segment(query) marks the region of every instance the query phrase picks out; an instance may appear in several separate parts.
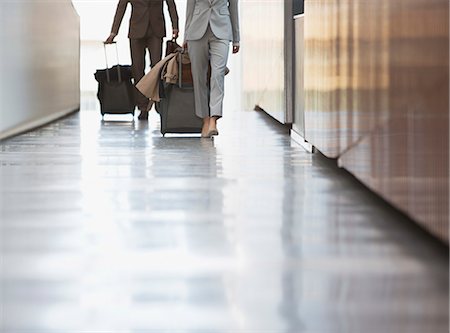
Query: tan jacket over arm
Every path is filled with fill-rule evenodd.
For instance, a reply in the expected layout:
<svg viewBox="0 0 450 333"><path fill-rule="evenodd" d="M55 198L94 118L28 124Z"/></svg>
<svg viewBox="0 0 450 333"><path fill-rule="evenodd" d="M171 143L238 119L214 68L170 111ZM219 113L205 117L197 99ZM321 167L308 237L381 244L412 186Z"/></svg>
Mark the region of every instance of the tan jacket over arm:
<svg viewBox="0 0 450 333"><path fill-rule="evenodd" d="M141 93L152 101L156 102L160 102L159 89L159 83L161 79L161 74L166 74L161 72L162 70L169 61L174 58L176 59L177 53L172 53L156 64L136 85L136 87ZM178 73L170 73L174 78L175 83L177 78ZM175 71L177 68L175 65Z"/></svg>

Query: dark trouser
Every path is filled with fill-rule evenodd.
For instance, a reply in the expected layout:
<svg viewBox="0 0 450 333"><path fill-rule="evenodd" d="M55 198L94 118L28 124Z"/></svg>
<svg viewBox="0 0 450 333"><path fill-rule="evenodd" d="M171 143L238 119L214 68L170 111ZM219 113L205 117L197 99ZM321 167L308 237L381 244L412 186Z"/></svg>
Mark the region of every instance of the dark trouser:
<svg viewBox="0 0 450 333"><path fill-rule="evenodd" d="M144 76L145 72L145 60L146 50L148 49L150 54L151 66L152 67L161 60L162 56L162 48L163 38L154 36L151 36L138 39L130 39L130 45L132 64L132 73L134 78L134 82L137 83ZM140 110L146 110L148 103L148 99L143 95L135 88L135 93L137 105Z"/></svg>

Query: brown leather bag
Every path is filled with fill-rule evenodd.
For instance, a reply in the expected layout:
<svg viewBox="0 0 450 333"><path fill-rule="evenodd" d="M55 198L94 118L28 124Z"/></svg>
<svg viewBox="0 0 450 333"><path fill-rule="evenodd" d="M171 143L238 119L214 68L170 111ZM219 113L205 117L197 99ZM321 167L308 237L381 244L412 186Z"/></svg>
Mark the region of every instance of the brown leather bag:
<svg viewBox="0 0 450 333"><path fill-rule="evenodd" d="M169 56L168 55L177 51L177 49L181 49L181 46L177 43L175 38L171 38L173 39L166 42L166 51L165 56Z"/></svg>
<svg viewBox="0 0 450 333"><path fill-rule="evenodd" d="M180 87L184 85L192 86L193 85L193 81L191 69L191 65L189 57L188 52L187 52L183 50L179 54L177 58L178 66L179 64L179 85Z"/></svg>

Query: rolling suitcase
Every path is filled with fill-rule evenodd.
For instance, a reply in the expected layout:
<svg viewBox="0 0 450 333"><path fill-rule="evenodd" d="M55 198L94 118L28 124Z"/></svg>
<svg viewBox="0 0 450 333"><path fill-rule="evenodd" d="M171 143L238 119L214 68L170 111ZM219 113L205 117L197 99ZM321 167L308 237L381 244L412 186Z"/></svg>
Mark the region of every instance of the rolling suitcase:
<svg viewBox="0 0 450 333"><path fill-rule="evenodd" d="M164 136L168 133L201 133L203 120L195 115L195 110L194 91L191 76L186 74L190 71L190 64L183 60L183 55L186 60L188 55L180 52L177 59L179 72L178 75L178 84L163 84L162 88L161 99L157 104L157 108L161 121L161 132Z"/></svg>
<svg viewBox="0 0 450 333"><path fill-rule="evenodd" d="M106 69L97 70L94 76L98 83L98 89L97 96L100 103L102 117L106 114L124 114L131 113L134 117L134 111L136 106L134 94L134 89L135 89L131 80L132 78L131 66L127 65L117 65L110 68L109 69L106 49L106 45L104 44L105 57L106 65ZM115 42L116 47L117 61L119 64L117 45Z"/></svg>

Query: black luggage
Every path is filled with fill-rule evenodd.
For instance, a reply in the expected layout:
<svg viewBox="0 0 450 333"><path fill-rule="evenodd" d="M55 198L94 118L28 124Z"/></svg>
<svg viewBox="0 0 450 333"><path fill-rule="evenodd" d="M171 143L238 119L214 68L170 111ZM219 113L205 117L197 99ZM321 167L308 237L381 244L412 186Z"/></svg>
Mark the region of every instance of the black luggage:
<svg viewBox="0 0 450 333"><path fill-rule="evenodd" d="M191 65L182 60L188 58L181 53L179 53L177 58L179 71L178 76L178 84L165 84L160 88L164 91L160 91L161 99L157 104L157 109L161 119L161 132L163 136L167 133L201 133L202 125L202 119L196 116L195 112L194 89L190 79L188 77L187 82L183 78L183 72L186 73L186 67Z"/></svg>
<svg viewBox="0 0 450 333"><path fill-rule="evenodd" d="M127 65L117 65L109 68L106 50L106 46L104 43L106 65L106 69L97 70L94 76L98 83L98 89L97 96L100 103L102 117L105 114L124 114L131 113L134 117L134 112L136 105L135 101L134 88L132 81L132 77L131 66ZM118 56L117 46L116 45L117 60Z"/></svg>
<svg viewBox="0 0 450 333"><path fill-rule="evenodd" d="M195 115L195 111L194 92L192 87L181 86L170 84L164 86L164 90L165 98L162 98L158 105L157 109L160 115L161 121L161 132L164 136L167 133L201 133L202 125L202 119Z"/></svg>

